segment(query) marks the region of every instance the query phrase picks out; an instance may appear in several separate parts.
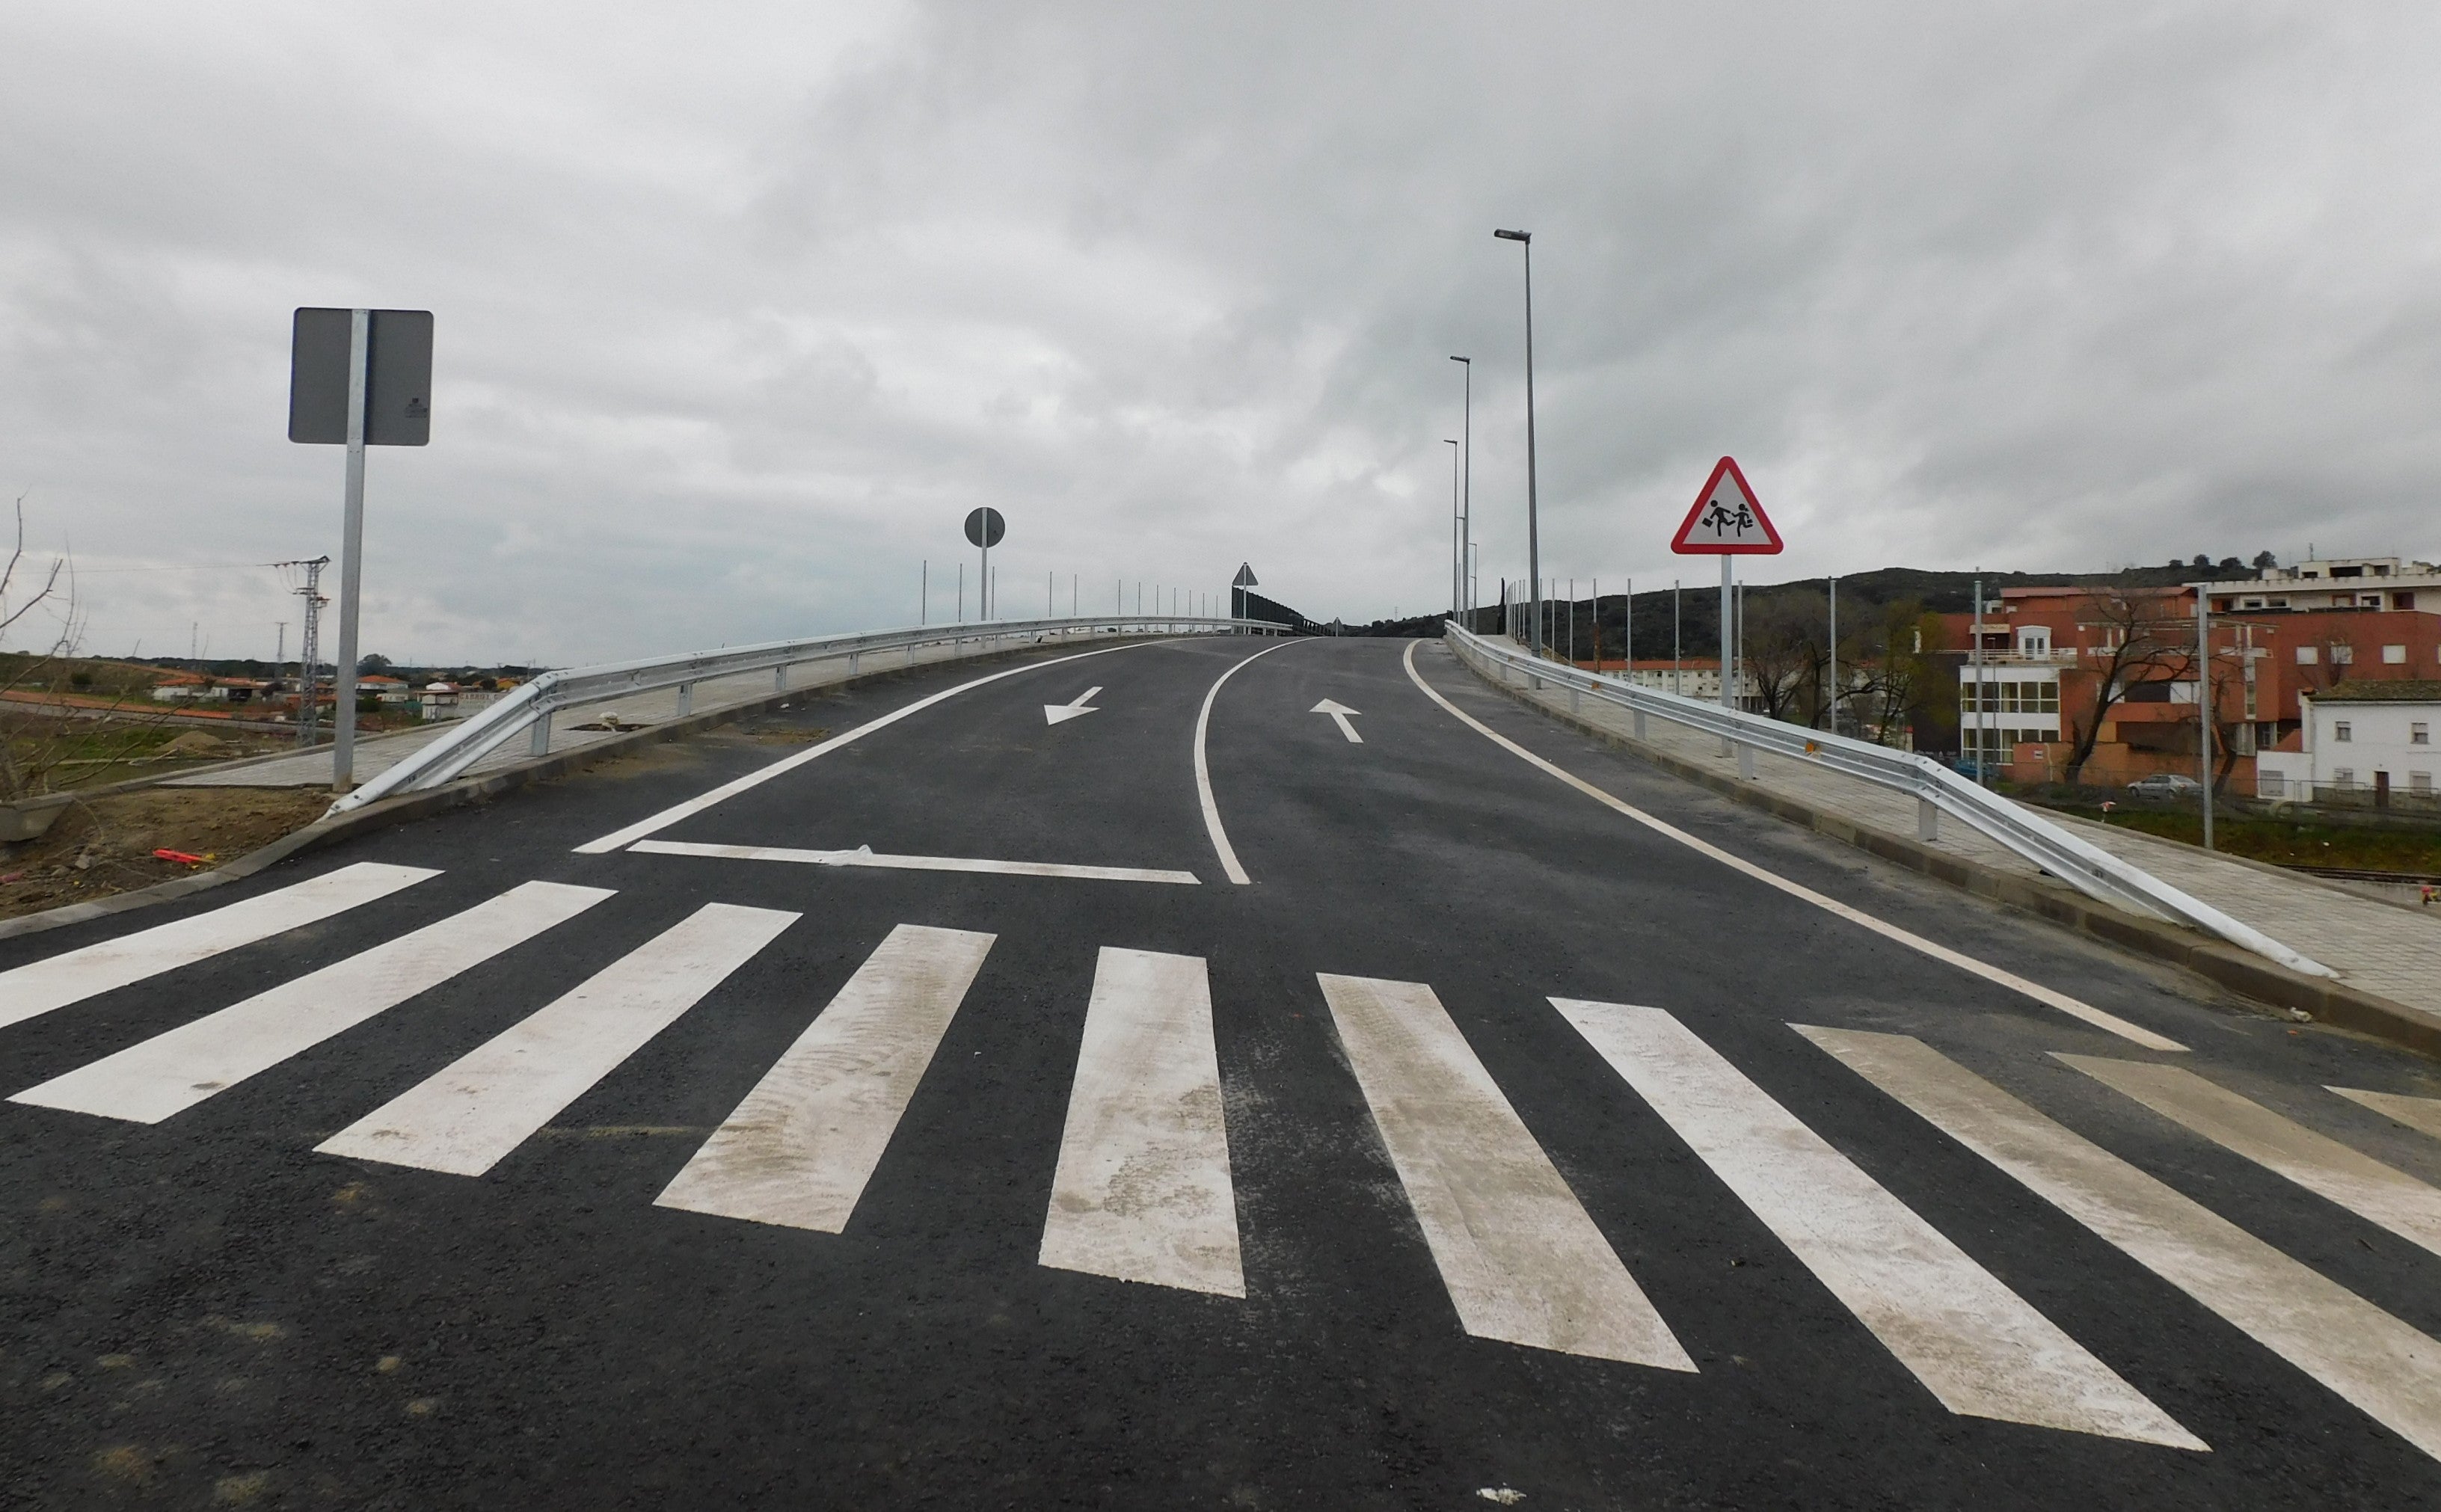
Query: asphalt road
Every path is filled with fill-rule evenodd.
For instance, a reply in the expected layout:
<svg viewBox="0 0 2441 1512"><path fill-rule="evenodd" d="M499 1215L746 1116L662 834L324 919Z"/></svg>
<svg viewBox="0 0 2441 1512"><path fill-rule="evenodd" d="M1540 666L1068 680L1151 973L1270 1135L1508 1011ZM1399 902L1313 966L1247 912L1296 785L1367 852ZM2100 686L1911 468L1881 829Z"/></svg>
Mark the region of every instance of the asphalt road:
<svg viewBox="0 0 2441 1512"><path fill-rule="evenodd" d="M385 833L192 900L0 944L0 1503L12 1506L2410 1507L2441 1502L2441 1160L2428 1101L2372 1107L2326 1088L2430 1098L2426 1062L2297 1024L1717 800L1517 709L1423 643L1202 639L883 678L585 777ZM827 741L980 675L1006 671L840 745ZM1195 733L1208 707L1208 816ZM1249 881L1230 882L1210 817Z"/></svg>

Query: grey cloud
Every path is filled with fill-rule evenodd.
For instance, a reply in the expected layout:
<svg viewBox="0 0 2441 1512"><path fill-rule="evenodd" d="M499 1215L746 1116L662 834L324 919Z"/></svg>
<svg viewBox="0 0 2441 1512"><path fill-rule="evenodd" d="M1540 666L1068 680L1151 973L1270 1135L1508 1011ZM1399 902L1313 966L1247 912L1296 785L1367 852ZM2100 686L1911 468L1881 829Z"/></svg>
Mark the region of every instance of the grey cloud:
<svg viewBox="0 0 2441 1512"><path fill-rule="evenodd" d="M441 319L435 445L373 458L366 644L397 655L583 658L911 619L919 559L952 571L958 516L985 501L1011 514L1004 602L1032 607L1049 571L1108 603L1115 579L1220 589L1242 558L1288 603L1357 619L1440 600L1458 351L1477 357L1475 488L1487 577L1522 570L1523 422L1517 256L1492 225L1533 227L1546 571L1666 579L1666 536L1715 455L1737 453L1793 543L1765 576L1911 564L2088 568L2201 550L2435 549L2426 520L2441 454L2423 420L2435 369L2433 20L2423 8L2088 4L2035 7L727 7L516 14L445 6L395 16L316 8L17 8L0 25L24 82L0 100L0 482L94 568L273 561L335 545L338 458L280 440L286 310L297 303L425 304ZM193 619L226 650L268 650L272 621L295 617L267 572L97 572L85 581L97 649L179 648Z"/></svg>

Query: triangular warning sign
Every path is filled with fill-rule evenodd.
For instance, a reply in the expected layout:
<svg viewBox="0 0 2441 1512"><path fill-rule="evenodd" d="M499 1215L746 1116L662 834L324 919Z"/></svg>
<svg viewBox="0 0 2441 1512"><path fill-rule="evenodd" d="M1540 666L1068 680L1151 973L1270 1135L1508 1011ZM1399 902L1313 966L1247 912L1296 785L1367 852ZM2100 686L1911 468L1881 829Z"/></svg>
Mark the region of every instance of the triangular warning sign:
<svg viewBox="0 0 2441 1512"><path fill-rule="evenodd" d="M1733 459L1723 457L1672 541L1672 551L1682 554L1776 554L1783 550L1783 544Z"/></svg>
<svg viewBox="0 0 2441 1512"><path fill-rule="evenodd" d="M1257 581L1251 569L1250 564L1242 564L1232 584L1232 587L1244 587L1257 585Z"/></svg>

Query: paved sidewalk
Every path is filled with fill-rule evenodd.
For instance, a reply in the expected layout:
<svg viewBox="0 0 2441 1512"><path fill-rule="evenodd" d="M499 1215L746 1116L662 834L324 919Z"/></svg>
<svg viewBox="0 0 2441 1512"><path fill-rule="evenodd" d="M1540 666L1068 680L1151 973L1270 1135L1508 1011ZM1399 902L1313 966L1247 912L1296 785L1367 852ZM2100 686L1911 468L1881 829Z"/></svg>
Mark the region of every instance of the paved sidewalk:
<svg viewBox="0 0 2441 1512"><path fill-rule="evenodd" d="M2430 915L2365 896L2322 879L2283 873L2127 830L2045 812L2043 817L2333 969L2347 984L2441 1016L2441 910ZM1900 837L1917 835L1917 802L1912 797L1863 783L1798 759L1757 753L1755 785ZM1721 754L1719 739L1648 716L1641 743L1681 761L1736 779L1739 758ZM1944 815L1932 848L2005 873L2039 878L2041 870L1973 829ZM1632 713L1595 699L1573 699L1567 691L1546 688L1527 696L1625 740L1635 741ZM1432 653L1456 657L1435 641Z"/></svg>

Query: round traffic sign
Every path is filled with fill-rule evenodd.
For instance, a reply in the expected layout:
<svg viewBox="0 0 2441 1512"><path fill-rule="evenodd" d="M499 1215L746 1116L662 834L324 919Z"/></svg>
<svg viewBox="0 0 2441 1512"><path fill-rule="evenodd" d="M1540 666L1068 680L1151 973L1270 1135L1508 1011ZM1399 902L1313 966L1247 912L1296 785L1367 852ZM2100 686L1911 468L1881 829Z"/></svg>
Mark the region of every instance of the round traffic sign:
<svg viewBox="0 0 2441 1512"><path fill-rule="evenodd" d="M1005 534L1005 520L998 510L990 507L980 507L970 512L965 521L965 534L969 543L979 547L987 548L998 545Z"/></svg>

